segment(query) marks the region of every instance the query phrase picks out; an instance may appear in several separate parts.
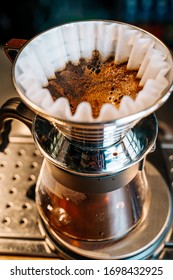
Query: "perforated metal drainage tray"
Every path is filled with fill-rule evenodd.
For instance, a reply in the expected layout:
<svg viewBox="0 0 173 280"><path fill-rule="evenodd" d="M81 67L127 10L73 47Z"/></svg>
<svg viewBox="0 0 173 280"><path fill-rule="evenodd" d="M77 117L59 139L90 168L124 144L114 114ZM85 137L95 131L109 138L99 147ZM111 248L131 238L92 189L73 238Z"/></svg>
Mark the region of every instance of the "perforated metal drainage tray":
<svg viewBox="0 0 173 280"><path fill-rule="evenodd" d="M58 257L52 251L45 241L45 237L39 225L39 218L35 203L35 186L42 161L42 157L34 143L32 137L10 137L10 143L4 152L0 154L0 254L21 255L48 257Z"/></svg>

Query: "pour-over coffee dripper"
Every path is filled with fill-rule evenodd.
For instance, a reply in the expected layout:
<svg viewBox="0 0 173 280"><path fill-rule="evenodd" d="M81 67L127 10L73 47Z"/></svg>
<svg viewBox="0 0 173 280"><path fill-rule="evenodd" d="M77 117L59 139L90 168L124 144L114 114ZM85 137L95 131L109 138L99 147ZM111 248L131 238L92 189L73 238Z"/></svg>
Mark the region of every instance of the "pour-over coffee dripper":
<svg viewBox="0 0 173 280"><path fill-rule="evenodd" d="M23 48L19 50L14 41L12 46L9 41L5 48L8 55L12 58L10 53L13 49L17 49L18 53L12 67L13 81L21 99L12 99L1 107L1 121L9 121L12 117L23 121L31 128L32 122L32 133L35 141L44 156L44 161L37 184L36 195L36 201L40 215L46 229L53 239L72 251L86 257L93 258L116 258L116 251L105 253L107 249L101 250L114 244L126 236L145 220L148 214L153 195L147 182L144 165L146 156L153 148L157 134L157 121L153 115L149 116L167 100L171 92L173 74L172 69L172 58L168 49L156 38L150 34L136 27L116 22L101 21L70 24L54 28L37 36L30 41L26 42ZM37 44L44 38L49 38L60 29L86 24L98 26L119 26L123 25L131 30L140 32L141 36L152 38L155 43L156 50L163 52L164 59L170 67L165 76L168 82L161 95L153 104L132 114L115 119L90 122L58 117L52 114L28 98L19 83L18 78L25 69L27 74L27 67L21 70L20 58L26 56L26 51L30 50L32 44ZM139 251L146 246L145 239L142 248L134 249Z"/></svg>

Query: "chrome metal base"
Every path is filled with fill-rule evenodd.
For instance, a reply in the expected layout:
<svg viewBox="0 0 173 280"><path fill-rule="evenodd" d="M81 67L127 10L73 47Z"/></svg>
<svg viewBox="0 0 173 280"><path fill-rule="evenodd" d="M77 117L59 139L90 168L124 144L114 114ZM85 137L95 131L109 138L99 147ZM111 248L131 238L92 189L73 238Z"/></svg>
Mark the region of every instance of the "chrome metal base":
<svg viewBox="0 0 173 280"><path fill-rule="evenodd" d="M171 233L172 215L171 211L172 207L171 195L165 182L158 171L148 162L146 162L146 172L150 190L151 190L151 202L150 207L147 211L145 219L138 224L127 236L118 241L104 242L80 242L79 247L70 245L66 242L65 238L59 235L55 236L51 229L45 229L49 240L54 244L55 248L63 253L65 258L76 259L81 259L85 258L94 259L146 259L156 257L164 247L166 240L170 238ZM42 227L46 227L44 223Z"/></svg>

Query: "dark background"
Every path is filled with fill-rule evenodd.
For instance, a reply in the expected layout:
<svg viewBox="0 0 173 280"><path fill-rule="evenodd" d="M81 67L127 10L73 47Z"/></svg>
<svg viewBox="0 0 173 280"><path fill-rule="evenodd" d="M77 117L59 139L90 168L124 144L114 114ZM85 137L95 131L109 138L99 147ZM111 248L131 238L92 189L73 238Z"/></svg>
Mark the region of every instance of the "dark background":
<svg viewBox="0 0 173 280"><path fill-rule="evenodd" d="M169 46L173 49L173 0L94 0L39 0L11 0L7 1L3 1L3 8L0 9L0 45L2 45L12 38L31 39L34 35L54 26L68 22L79 20L92 19L106 19L123 21L129 23L139 26L149 31L161 39Z"/></svg>

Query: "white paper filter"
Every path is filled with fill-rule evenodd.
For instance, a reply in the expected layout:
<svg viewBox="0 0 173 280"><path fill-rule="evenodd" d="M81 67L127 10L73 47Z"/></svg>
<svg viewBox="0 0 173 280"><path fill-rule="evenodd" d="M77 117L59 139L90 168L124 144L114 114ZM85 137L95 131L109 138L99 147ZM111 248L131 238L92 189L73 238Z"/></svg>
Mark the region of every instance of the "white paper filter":
<svg viewBox="0 0 173 280"><path fill-rule="evenodd" d="M142 111L151 106L161 98L163 92L170 83L170 77L169 73L171 68L168 56L161 44L158 43L156 39L141 30L123 24L108 22L91 21L87 22L81 22L69 24L54 28L36 37L29 42L18 57L15 72L15 78L18 86L24 95L34 104L48 113L57 118L79 122L96 122L113 120ZM53 102L50 92L46 89L42 88L48 84L48 79L55 77L55 72L63 69L68 61L78 64L81 57L87 58L91 58L93 50L98 50L104 59L114 54L116 63L127 62L127 68L133 70L138 70L137 77L141 79L140 84L144 88L139 92L135 101L128 96L123 96L119 109L111 104L104 104L101 109L98 118L93 118L91 106L88 102L83 102L79 104L74 115L71 112L68 100L62 96Z"/></svg>

